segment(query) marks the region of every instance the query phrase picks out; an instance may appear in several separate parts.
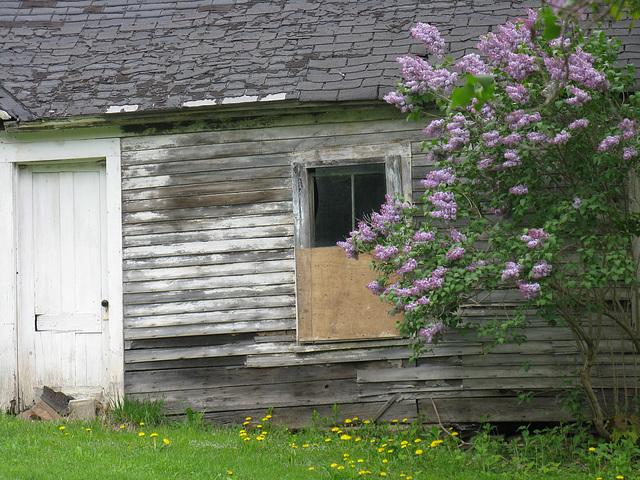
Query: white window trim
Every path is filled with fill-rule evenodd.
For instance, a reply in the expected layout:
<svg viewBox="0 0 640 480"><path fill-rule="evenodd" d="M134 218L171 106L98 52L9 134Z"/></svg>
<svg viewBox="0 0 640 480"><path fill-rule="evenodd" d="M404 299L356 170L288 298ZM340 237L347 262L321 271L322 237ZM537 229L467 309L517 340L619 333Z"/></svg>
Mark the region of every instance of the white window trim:
<svg viewBox="0 0 640 480"><path fill-rule="evenodd" d="M121 167L120 142L119 138L27 142L23 141L14 142L7 138L0 138L0 218L5 219L0 230L0 284L0 311L4 312L0 320L0 362L3 366L3 374L0 379L0 407L4 409L18 395L17 362L17 290L16 267L17 238L16 217L17 173L18 165L33 162L61 162L104 161L106 170L108 274L107 278L110 301L109 310L109 346L105 394L112 398L121 397L124 393L124 353L122 269L121 184Z"/></svg>
<svg viewBox="0 0 640 480"><path fill-rule="evenodd" d="M409 143L401 144L387 144L356 146L297 152L292 157L293 199L293 206L295 221L295 248L309 248L311 244L311 225L312 217L311 213L312 203L310 197L308 177L308 169L335 166L346 166L372 164L385 164L385 173L387 184L387 193L392 195L402 194L406 201L411 201L411 147Z"/></svg>

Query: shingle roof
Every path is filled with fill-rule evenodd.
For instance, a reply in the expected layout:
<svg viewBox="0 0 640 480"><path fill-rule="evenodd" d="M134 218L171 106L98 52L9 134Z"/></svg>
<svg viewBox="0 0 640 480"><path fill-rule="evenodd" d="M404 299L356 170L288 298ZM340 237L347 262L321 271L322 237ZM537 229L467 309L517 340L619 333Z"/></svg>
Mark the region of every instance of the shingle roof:
<svg viewBox="0 0 640 480"><path fill-rule="evenodd" d="M424 54L424 46L410 36L409 28L418 21L431 23L441 28L453 56L463 55L489 27L525 13L525 8L539 5L529 0L228 0L55 0L19 1L5 0L0 3L2 85L13 98L0 95L0 109L25 108L12 114L17 117L55 118L111 112L156 110L244 101L290 99L305 101L378 99L392 88L398 77L396 58L406 53ZM622 58L640 64L640 45L635 34L631 43L625 23L614 25L626 45Z"/></svg>

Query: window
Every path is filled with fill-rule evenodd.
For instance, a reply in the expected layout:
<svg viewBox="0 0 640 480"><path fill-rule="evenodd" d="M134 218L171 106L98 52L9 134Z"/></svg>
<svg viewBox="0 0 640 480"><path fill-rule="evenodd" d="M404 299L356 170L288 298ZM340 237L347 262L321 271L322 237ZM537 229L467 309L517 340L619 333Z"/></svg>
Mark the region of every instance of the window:
<svg viewBox="0 0 640 480"><path fill-rule="evenodd" d="M347 258L343 250L336 246L336 242L343 240L357 227L357 222L376 211L385 200L385 194L403 193L409 199L411 186L409 145L379 145L297 153L293 162L294 196L294 208L296 224L296 271L298 310L298 341L349 340L398 336L395 327L396 318L388 315L389 306L382 303L366 289L366 284L378 277L369 267L370 260L365 258L355 261Z"/></svg>

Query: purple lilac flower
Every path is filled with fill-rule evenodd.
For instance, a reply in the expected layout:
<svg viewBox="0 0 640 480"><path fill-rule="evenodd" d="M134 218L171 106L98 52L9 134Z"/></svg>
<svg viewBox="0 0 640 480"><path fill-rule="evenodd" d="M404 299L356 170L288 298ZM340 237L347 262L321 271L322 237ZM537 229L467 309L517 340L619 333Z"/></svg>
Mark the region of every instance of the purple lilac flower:
<svg viewBox="0 0 640 480"><path fill-rule="evenodd" d="M464 56L459 62L454 65L454 67L460 69L466 73L474 75L490 75L491 73L490 67L484 62L478 54L472 53Z"/></svg>
<svg viewBox="0 0 640 480"><path fill-rule="evenodd" d="M488 147L494 147L500 144L501 140L501 138L500 133L496 130L492 130L494 131L487 132L482 134L481 136L482 138L485 142Z"/></svg>
<svg viewBox="0 0 640 480"><path fill-rule="evenodd" d="M621 137L620 135L617 135L613 136L607 136L600 144L598 148L598 151L607 151L614 146L619 144Z"/></svg>
<svg viewBox="0 0 640 480"><path fill-rule="evenodd" d="M635 122L626 118L621 122L620 122L618 126L622 131L622 137L627 140L634 139L632 138L636 135Z"/></svg>
<svg viewBox="0 0 640 480"><path fill-rule="evenodd" d="M512 262L505 262L506 269L502 273L501 278L504 280L512 278L518 278L521 271L524 267L523 265Z"/></svg>
<svg viewBox="0 0 640 480"><path fill-rule="evenodd" d="M356 252L355 247L353 243L353 238L349 238L345 240L347 241L341 242L337 242L337 246L341 248L347 253L347 257L356 259L358 258L358 254Z"/></svg>
<svg viewBox="0 0 640 480"><path fill-rule="evenodd" d="M377 296L381 295L384 291L385 290L384 286L380 284L377 280L375 280L366 285L366 286L372 293L373 294Z"/></svg>
<svg viewBox="0 0 640 480"><path fill-rule="evenodd" d="M548 276L552 272L553 266L548 264L544 259L535 265L532 269L531 277L535 279L542 278Z"/></svg>
<svg viewBox="0 0 640 480"><path fill-rule="evenodd" d="M509 192L515 195L521 195L528 194L529 192L527 186L521 184L516 186L509 189Z"/></svg>
<svg viewBox="0 0 640 480"><path fill-rule="evenodd" d="M427 198L437 210L429 213L432 218L439 218L448 222L456 219L457 211L457 205L454 194L449 192L435 192L433 195Z"/></svg>
<svg viewBox="0 0 640 480"><path fill-rule="evenodd" d="M480 266L485 266L486 264L487 263L483 260L479 260L474 262L473 262L468 266L466 267L469 271L474 272L475 272L477 267Z"/></svg>
<svg viewBox="0 0 640 480"><path fill-rule="evenodd" d="M638 156L638 153L634 148L630 147L624 147L623 150L623 159L625 160L629 160L633 157Z"/></svg>
<svg viewBox="0 0 640 480"><path fill-rule="evenodd" d="M508 160L502 163L502 167L505 168L513 167L521 165L521 161L519 156L517 150L513 149L507 149L503 157Z"/></svg>
<svg viewBox="0 0 640 480"><path fill-rule="evenodd" d="M412 258L410 258L400 269L396 270L396 274L401 277L405 274L403 273L408 273L412 272L416 267L417 269L418 264L416 260Z"/></svg>
<svg viewBox="0 0 640 480"><path fill-rule="evenodd" d="M521 238L522 241L526 242L526 246L529 248L536 248L541 247L545 240L550 237L550 234L545 233L542 229L529 229L527 234L522 235Z"/></svg>
<svg viewBox="0 0 640 480"><path fill-rule="evenodd" d="M396 257L398 253L397 247L393 246L385 247L379 244L375 246L375 253L371 256L375 259L382 261L387 261L392 259Z"/></svg>
<svg viewBox="0 0 640 480"><path fill-rule="evenodd" d="M537 132L528 132L527 137L530 141L534 143L545 144L550 142L551 140L549 136L548 135Z"/></svg>
<svg viewBox="0 0 640 480"><path fill-rule="evenodd" d="M435 237L435 232L431 231L419 231L414 234L412 238L417 242L425 242L432 241Z"/></svg>
<svg viewBox="0 0 640 480"><path fill-rule="evenodd" d="M444 128L445 120L443 119L432 120L428 126L424 128L423 132L429 136L433 136L437 138L441 137L444 133Z"/></svg>
<svg viewBox="0 0 640 480"><path fill-rule="evenodd" d="M578 197L575 197L572 205L575 210L579 210L580 209L582 204L582 200Z"/></svg>
<svg viewBox="0 0 640 480"><path fill-rule="evenodd" d="M416 302L417 304L422 305L427 305L431 303L430 300L425 296L421 296Z"/></svg>
<svg viewBox="0 0 640 480"><path fill-rule="evenodd" d="M433 53L441 58L444 54L444 49L445 43L436 27L429 24L419 22L410 30L413 37L423 42L429 52Z"/></svg>
<svg viewBox="0 0 640 480"><path fill-rule="evenodd" d="M488 168L492 165L494 160L491 158L485 158L481 160L480 160L477 165L479 169L484 169Z"/></svg>
<svg viewBox="0 0 640 480"><path fill-rule="evenodd" d="M351 232L351 235L358 234L358 239L366 243L370 243L376 240L378 236L377 232L375 232L367 223L360 221L362 222L358 222L358 230L354 232Z"/></svg>
<svg viewBox="0 0 640 480"><path fill-rule="evenodd" d="M575 106L582 106L592 99L588 93L581 89L573 86L569 86L569 89L574 96L567 99L566 102L567 104Z"/></svg>
<svg viewBox="0 0 640 480"><path fill-rule="evenodd" d="M541 121L541 116L539 112L536 112L532 114L528 114L523 111L525 110L516 110L505 116L505 120L508 122L511 129L515 129L521 127L525 127L533 123L537 123Z"/></svg>
<svg viewBox="0 0 640 480"><path fill-rule="evenodd" d="M444 282L444 278L443 277L447 270L445 267L440 267L435 270L431 272L430 276L428 278L424 278L413 281L412 285L424 291L429 291L441 288Z"/></svg>
<svg viewBox="0 0 640 480"><path fill-rule="evenodd" d="M522 140L522 138L520 134L516 133L513 133L503 138L502 139L503 144L508 145L506 146L512 147L517 146Z"/></svg>
<svg viewBox="0 0 640 480"><path fill-rule="evenodd" d="M565 82L567 79L578 83L588 88L603 91L609 88L610 84L604 75L596 70L593 66L594 59L593 55L583 51L580 47L576 47L575 53L571 53L566 60L562 57L545 57L544 62L552 80L558 82Z"/></svg>
<svg viewBox="0 0 640 480"><path fill-rule="evenodd" d="M451 167L445 169L435 170L428 173L425 179L421 180L421 183L425 188L436 189L442 184L449 185L455 182L456 178Z"/></svg>
<svg viewBox="0 0 640 480"><path fill-rule="evenodd" d="M510 84L512 85L507 85L505 89L509 97L515 102L522 105L529 103L530 97L528 91L524 85L518 84Z"/></svg>
<svg viewBox="0 0 640 480"><path fill-rule="evenodd" d="M466 252L467 251L463 248L458 246L453 248L446 253L446 259L450 261L454 261L463 257Z"/></svg>
<svg viewBox="0 0 640 480"><path fill-rule="evenodd" d="M387 102L392 105L394 105L398 108L404 113L406 113L413 110L411 105L407 105L406 100L407 100L407 96L397 92L390 92L382 98Z"/></svg>
<svg viewBox="0 0 640 480"><path fill-rule="evenodd" d="M541 287L538 283L529 283L531 284L523 283L519 283L518 287L521 294L525 299L530 299L535 297L539 295Z"/></svg>
<svg viewBox="0 0 640 480"><path fill-rule="evenodd" d="M457 230L453 227L450 227L450 235L453 241L453 242L458 243L465 242L466 240L466 236Z"/></svg>
<svg viewBox="0 0 640 480"><path fill-rule="evenodd" d="M414 310L417 306L417 304L412 302L404 306L404 310L409 312L413 312Z"/></svg>
<svg viewBox="0 0 640 480"><path fill-rule="evenodd" d="M556 134L554 138L550 140L550 143L555 145L559 145L566 144L569 139L571 138L571 134L565 130L562 130L560 133Z"/></svg>
<svg viewBox="0 0 640 480"><path fill-rule="evenodd" d="M586 128L589 124L589 120L587 119L579 119L577 120L576 120L570 124L569 124L567 128L571 130L581 129Z"/></svg>
<svg viewBox="0 0 640 480"><path fill-rule="evenodd" d="M442 323L438 323L433 325L426 328L421 329L418 334L425 339L426 343L432 343L435 338L441 338L442 334L445 329L444 325Z"/></svg>
<svg viewBox="0 0 640 480"><path fill-rule="evenodd" d="M405 80L405 85L410 89L410 93L414 94L418 94L430 91L447 95L452 93L458 79L458 74L444 69L435 69L422 59L418 57L403 56L396 60L401 64L400 72Z"/></svg>
<svg viewBox="0 0 640 480"><path fill-rule="evenodd" d="M420 292L419 288L415 286L413 286L409 288L395 288L394 292L397 296L402 297L417 296Z"/></svg>
<svg viewBox="0 0 640 480"><path fill-rule="evenodd" d="M521 81L525 79L531 73L539 69L536 63L536 57L523 53L517 53L507 52L507 64L504 68L505 73L506 73L516 80Z"/></svg>
<svg viewBox="0 0 640 480"><path fill-rule="evenodd" d="M509 53L516 51L523 45L533 48L533 44L531 38L531 29L522 27L508 21L505 25L498 26L498 33L490 33L482 37L476 47L495 64L500 64L505 62ZM529 9L529 22L535 13ZM517 21L523 19L515 19Z"/></svg>
<svg viewBox="0 0 640 480"><path fill-rule="evenodd" d="M443 151L458 151L464 147L465 145L469 143L471 138L469 130L456 129L451 131L452 134L449 138L447 142L448 143L441 147Z"/></svg>

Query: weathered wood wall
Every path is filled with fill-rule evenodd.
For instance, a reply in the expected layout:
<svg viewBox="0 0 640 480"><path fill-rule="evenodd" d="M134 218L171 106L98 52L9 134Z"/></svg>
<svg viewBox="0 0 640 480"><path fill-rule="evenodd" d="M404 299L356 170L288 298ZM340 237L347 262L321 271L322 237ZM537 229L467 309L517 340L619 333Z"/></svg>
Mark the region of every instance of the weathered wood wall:
<svg viewBox="0 0 640 480"><path fill-rule="evenodd" d="M315 116L290 114L259 128L246 128L247 120L230 120L210 131L128 137L122 140L125 326L125 392L132 396L162 398L169 413L180 414L188 407L206 412L206 418L219 423L237 422L275 407L275 417L292 425L308 423L314 410L322 416L330 416L334 403L345 416L414 419L421 415L450 422L475 422L484 417L492 421L543 421L568 418L556 405L557 388L577 360L569 333L534 322L525 345L500 345L488 356L481 341L454 333L446 334L446 341L416 362L409 363L411 352L403 338L306 344L296 343L295 253L290 156L295 151L411 141L415 199L420 195L420 182L429 167L420 149L423 136L419 125L407 122L391 108L376 110ZM616 372L603 364L603 384L612 385ZM529 391L536 392L530 403L519 405L516 396ZM631 358L626 373L635 374Z"/></svg>

